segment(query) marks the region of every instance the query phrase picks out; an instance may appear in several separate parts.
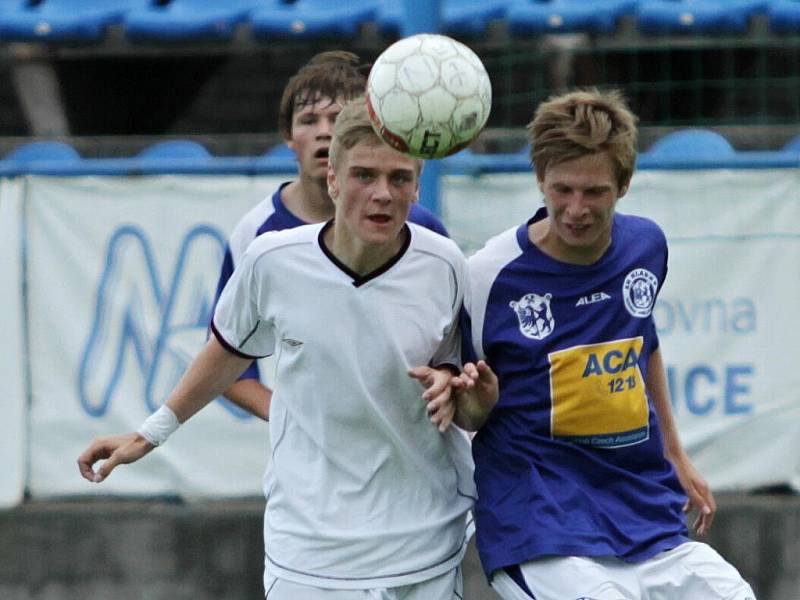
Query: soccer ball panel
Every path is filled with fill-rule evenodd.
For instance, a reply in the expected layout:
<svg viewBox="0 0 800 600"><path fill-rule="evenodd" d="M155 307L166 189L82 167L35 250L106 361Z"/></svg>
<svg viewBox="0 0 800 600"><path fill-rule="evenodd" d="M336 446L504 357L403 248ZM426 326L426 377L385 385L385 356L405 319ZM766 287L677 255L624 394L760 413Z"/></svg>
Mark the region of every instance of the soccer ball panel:
<svg viewBox="0 0 800 600"><path fill-rule="evenodd" d="M446 91L440 88L436 88L423 94L419 98L419 105L421 116L422 123L448 123L456 107L457 101L455 97Z"/></svg>
<svg viewBox="0 0 800 600"><path fill-rule="evenodd" d="M417 94L430 89L436 84L439 78L439 73L440 67L435 57L427 54L414 54L403 60L400 66L396 77L398 86L408 93Z"/></svg>
<svg viewBox="0 0 800 600"><path fill-rule="evenodd" d="M378 98L382 97L395 87L397 78L397 68L395 64L387 63L382 68L371 71L368 84L374 95Z"/></svg>
<svg viewBox="0 0 800 600"><path fill-rule="evenodd" d="M390 92L380 99L378 113L385 127L396 133L404 133L409 132L418 124L420 117L420 113L417 100L405 91L395 89ZM391 115L390 119L386 119L386 115Z"/></svg>
<svg viewBox="0 0 800 600"><path fill-rule="evenodd" d="M462 58L458 57L443 61L440 66L442 83L447 90L458 97L464 97L476 94L478 87L478 74L473 66L467 61Z"/></svg>

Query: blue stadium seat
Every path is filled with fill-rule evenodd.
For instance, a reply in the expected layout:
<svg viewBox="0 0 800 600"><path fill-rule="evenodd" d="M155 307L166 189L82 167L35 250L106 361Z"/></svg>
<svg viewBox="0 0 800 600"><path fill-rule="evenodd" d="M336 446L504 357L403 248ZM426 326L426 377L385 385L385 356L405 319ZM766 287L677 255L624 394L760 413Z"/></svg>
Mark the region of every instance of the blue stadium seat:
<svg viewBox="0 0 800 600"><path fill-rule="evenodd" d="M149 5L153 0L43 0L39 2L17 2L16 10L5 10L5 4L0 12L0 38L4 41L69 41L89 43L102 41L108 27L120 23L123 19L125 14L131 10Z"/></svg>
<svg viewBox="0 0 800 600"><path fill-rule="evenodd" d="M143 149L137 156L140 158L152 159L197 158L210 158L211 155L205 146L197 142L190 140L168 140L155 143Z"/></svg>
<svg viewBox="0 0 800 600"><path fill-rule="evenodd" d="M651 146L647 153L651 157L669 158L674 157L688 160L697 159L719 159L733 156L737 153L728 140L721 135L713 131L704 129L687 129L670 133L662 137Z"/></svg>
<svg viewBox="0 0 800 600"><path fill-rule="evenodd" d="M655 34L694 33L727 33L746 33L753 16L767 12L768 0L642 0L639 4L637 15L638 28L644 33Z"/></svg>
<svg viewBox="0 0 800 600"><path fill-rule="evenodd" d="M270 148L264 153L264 157L280 159L296 159L296 152L283 142Z"/></svg>
<svg viewBox="0 0 800 600"><path fill-rule="evenodd" d="M769 26L772 31L778 33L796 33L800 32L800 0L772 0L768 8L768 12Z"/></svg>
<svg viewBox="0 0 800 600"><path fill-rule="evenodd" d="M513 0L442 0L442 32L457 36L472 36L483 35L492 21L505 19L508 7ZM403 3L397 0L380 0L378 13L376 18L377 28L383 35L392 36L399 36L402 32L402 27L405 17Z"/></svg>
<svg viewBox="0 0 800 600"><path fill-rule="evenodd" d="M638 0L596 0L589 2L582 0L513 0L508 9L506 20L509 33L514 36L522 36L552 33L575 33L579 32L608 34L614 31L620 18L634 13Z"/></svg>
<svg viewBox="0 0 800 600"><path fill-rule="evenodd" d="M16 147L4 157L4 161L14 162L45 161L64 161L68 162L82 160L79 152L72 146L64 142L47 140L49 141L38 141L28 142Z"/></svg>
<svg viewBox="0 0 800 600"><path fill-rule="evenodd" d="M252 36L259 38L271 38L327 36L352 37L357 35L361 26L368 22L374 21L378 10L378 0L347 0L343 2L328 0L298 0L284 2L274 0L270 3L261 3L261 7L251 13L249 20Z"/></svg>
<svg viewBox="0 0 800 600"><path fill-rule="evenodd" d="M785 151L800 152L800 134L787 142L782 149Z"/></svg>
<svg viewBox="0 0 800 600"><path fill-rule="evenodd" d="M126 16L124 26L126 36L133 40L160 40L164 41L197 39L228 40L233 37L236 27L246 21L253 10L265 4L269 0L226 0L222 2L203 0L171 0L168 4L161 6L152 5L129 12ZM271 0L277 4L281 0Z"/></svg>

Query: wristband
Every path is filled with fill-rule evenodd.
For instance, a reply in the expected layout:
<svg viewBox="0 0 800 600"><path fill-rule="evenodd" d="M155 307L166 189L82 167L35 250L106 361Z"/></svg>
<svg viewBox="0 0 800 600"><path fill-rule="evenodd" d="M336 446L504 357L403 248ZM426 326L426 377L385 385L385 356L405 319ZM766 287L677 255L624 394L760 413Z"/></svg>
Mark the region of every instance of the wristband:
<svg viewBox="0 0 800 600"><path fill-rule="evenodd" d="M159 409L145 420L137 431L137 433L147 440L151 444L156 447L164 443L167 439L180 425L176 415L168 406L162 405Z"/></svg>

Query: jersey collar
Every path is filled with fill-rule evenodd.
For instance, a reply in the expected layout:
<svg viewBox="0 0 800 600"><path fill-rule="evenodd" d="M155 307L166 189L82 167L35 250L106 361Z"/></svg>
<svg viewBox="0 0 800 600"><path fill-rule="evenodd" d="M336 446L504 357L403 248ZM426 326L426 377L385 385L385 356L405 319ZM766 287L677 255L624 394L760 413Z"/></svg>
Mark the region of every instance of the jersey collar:
<svg viewBox="0 0 800 600"><path fill-rule="evenodd" d="M352 279L352 283L354 287L359 287L378 277L389 270L393 266L406 254L411 242L412 233L406 222L403 226L407 234L404 243L400 249L395 255L382 265L376 269L362 276L352 270L339 260L326 245L324 241L324 236L326 232L333 224L335 220L330 220L321 228L318 234L318 244L322 251L334 265Z"/></svg>

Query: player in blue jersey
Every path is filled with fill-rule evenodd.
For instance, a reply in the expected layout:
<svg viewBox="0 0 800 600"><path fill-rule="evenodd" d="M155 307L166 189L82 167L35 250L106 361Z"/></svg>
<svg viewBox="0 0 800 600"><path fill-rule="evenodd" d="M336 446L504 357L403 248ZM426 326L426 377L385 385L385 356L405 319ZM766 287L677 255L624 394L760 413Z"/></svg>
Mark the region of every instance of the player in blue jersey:
<svg viewBox="0 0 800 600"><path fill-rule="evenodd" d="M217 287L217 298L227 282L244 251L253 239L264 232L288 229L311 223L325 222L334 216L334 206L328 194L326 178L330 143L334 123L345 101L363 94L366 82L363 66L358 64L358 57L350 52L334 51L317 54L289 80L283 92L279 108L279 129L287 145L296 152L298 168L297 178L280 186L276 191L253 208L238 222L229 239ZM224 395L239 406L264 419L268 417L271 391L264 382L257 362L253 363L239 379ZM420 224L443 235L448 234L440 220L431 212L415 202L409 212L409 221Z"/></svg>
<svg viewBox="0 0 800 600"><path fill-rule="evenodd" d="M592 90L567 93L541 104L528 128L536 177L545 204L529 221L496 236L470 259L471 294L467 294L464 331L468 355L490 363L499 380L500 398L495 409L460 425L479 429L473 441L478 497L475 509L478 548L485 571L495 589L507 600L573 600L580 598L599 600L753 600L754 593L736 570L707 545L690 540L684 513L693 507L700 511L694 526L700 535L709 529L716 508L712 494L684 452L676 432L652 310L667 273L667 246L664 234L652 220L616 213L617 202L627 191L635 165L636 120L618 93Z"/></svg>

